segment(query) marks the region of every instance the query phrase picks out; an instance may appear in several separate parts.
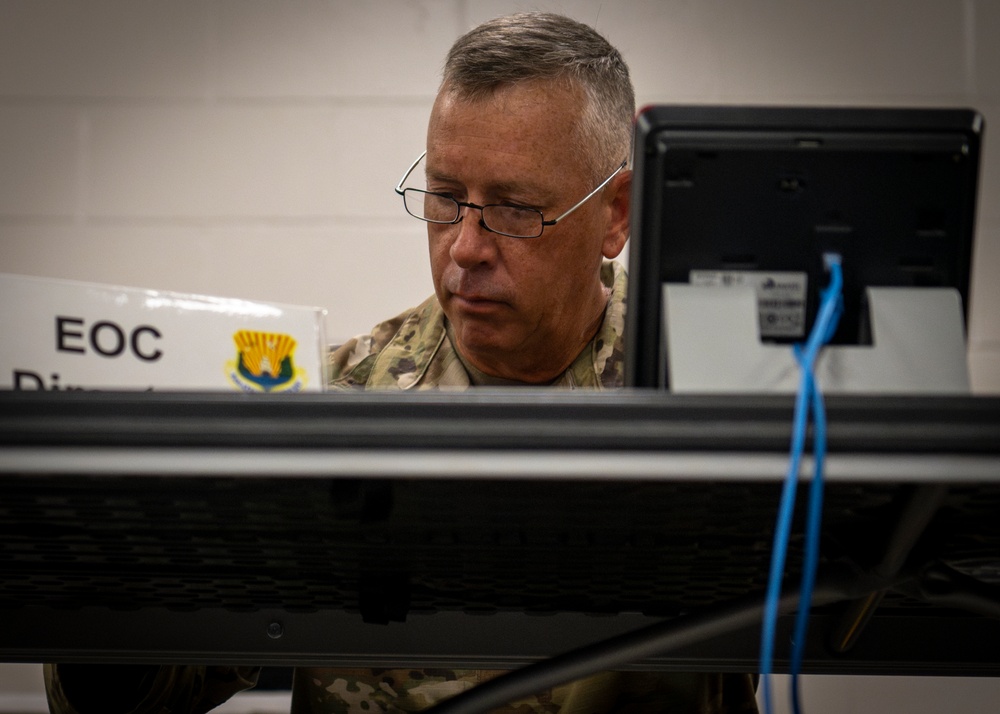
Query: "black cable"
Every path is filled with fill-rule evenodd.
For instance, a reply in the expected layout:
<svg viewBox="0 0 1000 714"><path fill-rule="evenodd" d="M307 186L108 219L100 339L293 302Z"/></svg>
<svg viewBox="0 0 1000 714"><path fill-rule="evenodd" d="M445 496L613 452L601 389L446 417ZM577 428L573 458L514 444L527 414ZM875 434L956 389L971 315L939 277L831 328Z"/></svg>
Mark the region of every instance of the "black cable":
<svg viewBox="0 0 1000 714"><path fill-rule="evenodd" d="M888 581L900 575L915 546L923 535L930 522L941 506L948 491L947 486L939 484L920 485L908 492L888 540L884 547L881 560L873 569L873 574ZM857 643L863 631L888 592L887 588L867 594L863 599L855 601L844 614L830 638L830 646L838 653L846 653Z"/></svg>
<svg viewBox="0 0 1000 714"><path fill-rule="evenodd" d="M586 676L595 672L604 671L733 632L759 623L763 611L764 595L755 595L714 606L595 643L527 666L479 685L428 709L424 714L481 714L519 699ZM815 604L828 604L857 596L855 583L851 580L839 584L832 582L817 586L812 599ZM781 597L779 609L784 613L793 610L799 602L799 591L792 590Z"/></svg>

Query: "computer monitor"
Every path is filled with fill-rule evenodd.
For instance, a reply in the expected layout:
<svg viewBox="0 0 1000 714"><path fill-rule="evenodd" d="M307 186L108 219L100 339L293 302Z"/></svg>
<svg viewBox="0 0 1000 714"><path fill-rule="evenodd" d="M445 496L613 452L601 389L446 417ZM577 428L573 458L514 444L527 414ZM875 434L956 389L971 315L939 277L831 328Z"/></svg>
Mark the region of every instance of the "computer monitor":
<svg viewBox="0 0 1000 714"><path fill-rule="evenodd" d="M698 106L656 105L641 110L636 122L627 337L626 381L631 387L669 387L663 361L663 283L723 284L733 282L751 283L757 291L761 340L791 343L805 338L816 314L820 291L828 282L823 263L824 252L840 253L844 272L844 311L833 343L862 346L867 340L866 287L955 287L967 307L975 207L983 118L976 111L960 109Z"/></svg>

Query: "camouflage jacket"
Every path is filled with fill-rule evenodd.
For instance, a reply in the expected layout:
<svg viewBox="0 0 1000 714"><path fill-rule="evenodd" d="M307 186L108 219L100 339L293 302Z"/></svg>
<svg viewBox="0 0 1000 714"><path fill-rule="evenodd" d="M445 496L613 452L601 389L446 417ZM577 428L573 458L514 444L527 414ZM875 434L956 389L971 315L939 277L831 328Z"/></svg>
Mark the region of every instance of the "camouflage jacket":
<svg viewBox="0 0 1000 714"><path fill-rule="evenodd" d="M599 673L524 699L494 711L504 714L743 714L757 711L751 678L745 675L627 671ZM330 354L330 388L406 389L467 388L473 383L448 337L446 320L437 299L431 298L415 309L376 326L372 333L352 339ZM360 669L312 667L296 669L291 714L398 714L418 712L503 673L495 670L449 669ZM132 714L202 713L255 683L258 670L230 667L174 666L149 669L141 683L129 681L124 669L109 670L96 690L106 696L109 686L117 686L133 696L134 707L120 710ZM623 337L627 278L624 271L617 263L606 263L602 269L602 282L613 290L598 334L552 387L605 389L623 387ZM53 714L85 714L108 711L98 701L94 706L77 696L65 680L87 678L65 666L46 665L46 686Z"/></svg>
<svg viewBox="0 0 1000 714"><path fill-rule="evenodd" d="M256 683L260 668L187 665L167 666L61 665L45 664L44 669L49 708L53 714L203 714ZM757 710L751 678L744 675L728 674L653 672L603 672L538 694L497 709L491 714L755 714ZM295 670L290 714L406 714L418 712L499 675L503 671L435 669L400 670L306 667Z"/></svg>
<svg viewBox="0 0 1000 714"><path fill-rule="evenodd" d="M329 385L332 389L359 387L370 389L411 389L468 388L473 382L448 337L445 316L436 298L432 297L418 307L376 326L371 333L353 338L329 355ZM606 262L602 268L601 281L612 291L599 332L564 373L550 387L605 389L623 387L624 329L627 282L625 271L618 263Z"/></svg>

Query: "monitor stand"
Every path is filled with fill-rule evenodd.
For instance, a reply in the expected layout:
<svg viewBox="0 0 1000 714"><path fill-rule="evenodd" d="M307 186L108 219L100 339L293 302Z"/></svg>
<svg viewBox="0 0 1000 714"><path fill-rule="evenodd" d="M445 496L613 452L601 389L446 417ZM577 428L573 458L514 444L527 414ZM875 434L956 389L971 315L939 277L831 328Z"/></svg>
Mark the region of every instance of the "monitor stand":
<svg viewBox="0 0 1000 714"><path fill-rule="evenodd" d="M867 288L872 345L831 345L825 348L816 362L816 373L820 389L827 393L884 394L969 394L970 388L961 297L953 288L895 288ZM790 345L763 343L760 337L757 299L753 287L722 287L664 283L662 292L664 344L661 348L661 375L667 375L669 391L679 393L795 393L801 376Z"/></svg>

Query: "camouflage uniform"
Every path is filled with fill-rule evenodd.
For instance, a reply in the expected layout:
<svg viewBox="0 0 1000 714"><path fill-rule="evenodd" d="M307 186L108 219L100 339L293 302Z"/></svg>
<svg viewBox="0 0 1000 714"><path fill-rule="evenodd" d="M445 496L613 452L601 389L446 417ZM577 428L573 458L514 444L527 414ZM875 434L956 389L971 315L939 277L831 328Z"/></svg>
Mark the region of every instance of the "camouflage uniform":
<svg viewBox="0 0 1000 714"><path fill-rule="evenodd" d="M493 714L749 714L757 712L752 683L749 677L740 675L640 672L603 672L538 694L493 710ZM418 712L505 672L488 670L444 670L438 669L404 670L306 668L296 670L292 714L397 714Z"/></svg>
<svg viewBox="0 0 1000 714"><path fill-rule="evenodd" d="M330 354L330 389L460 389L492 380L466 367L449 338L447 323L438 301L432 297L417 308L376 326L370 334L354 338ZM744 714L757 711L752 683L748 676L737 675L643 672L603 672L538 694L494 711L507 714ZM296 669L291 714L396 714L418 712L503 673L495 670L443 669L362 669L310 667ZM202 713L256 682L257 670L240 668L177 666L152 668L133 700L140 702L134 709L120 709L137 714ZM601 281L612 291L602 325L594 338L552 387L604 389L623 387L623 336L627 278L619 264L607 263L602 268ZM73 692L53 665L46 665L46 683L51 711L60 714L107 713L107 707L72 706L66 691ZM131 686L126 676L117 677L105 667L107 687L96 685L96 691L106 694L111 686Z"/></svg>
<svg viewBox="0 0 1000 714"><path fill-rule="evenodd" d="M418 307L376 326L370 334L354 338L330 354L329 360L330 388L335 389L361 387L369 389L463 389L490 379L484 375L477 375L464 364L450 341L443 310L434 296ZM623 387L625 301L627 280L624 270L619 263L606 262L602 268L602 283L612 291L603 322L596 336L563 374L552 383L553 387L602 389Z"/></svg>

